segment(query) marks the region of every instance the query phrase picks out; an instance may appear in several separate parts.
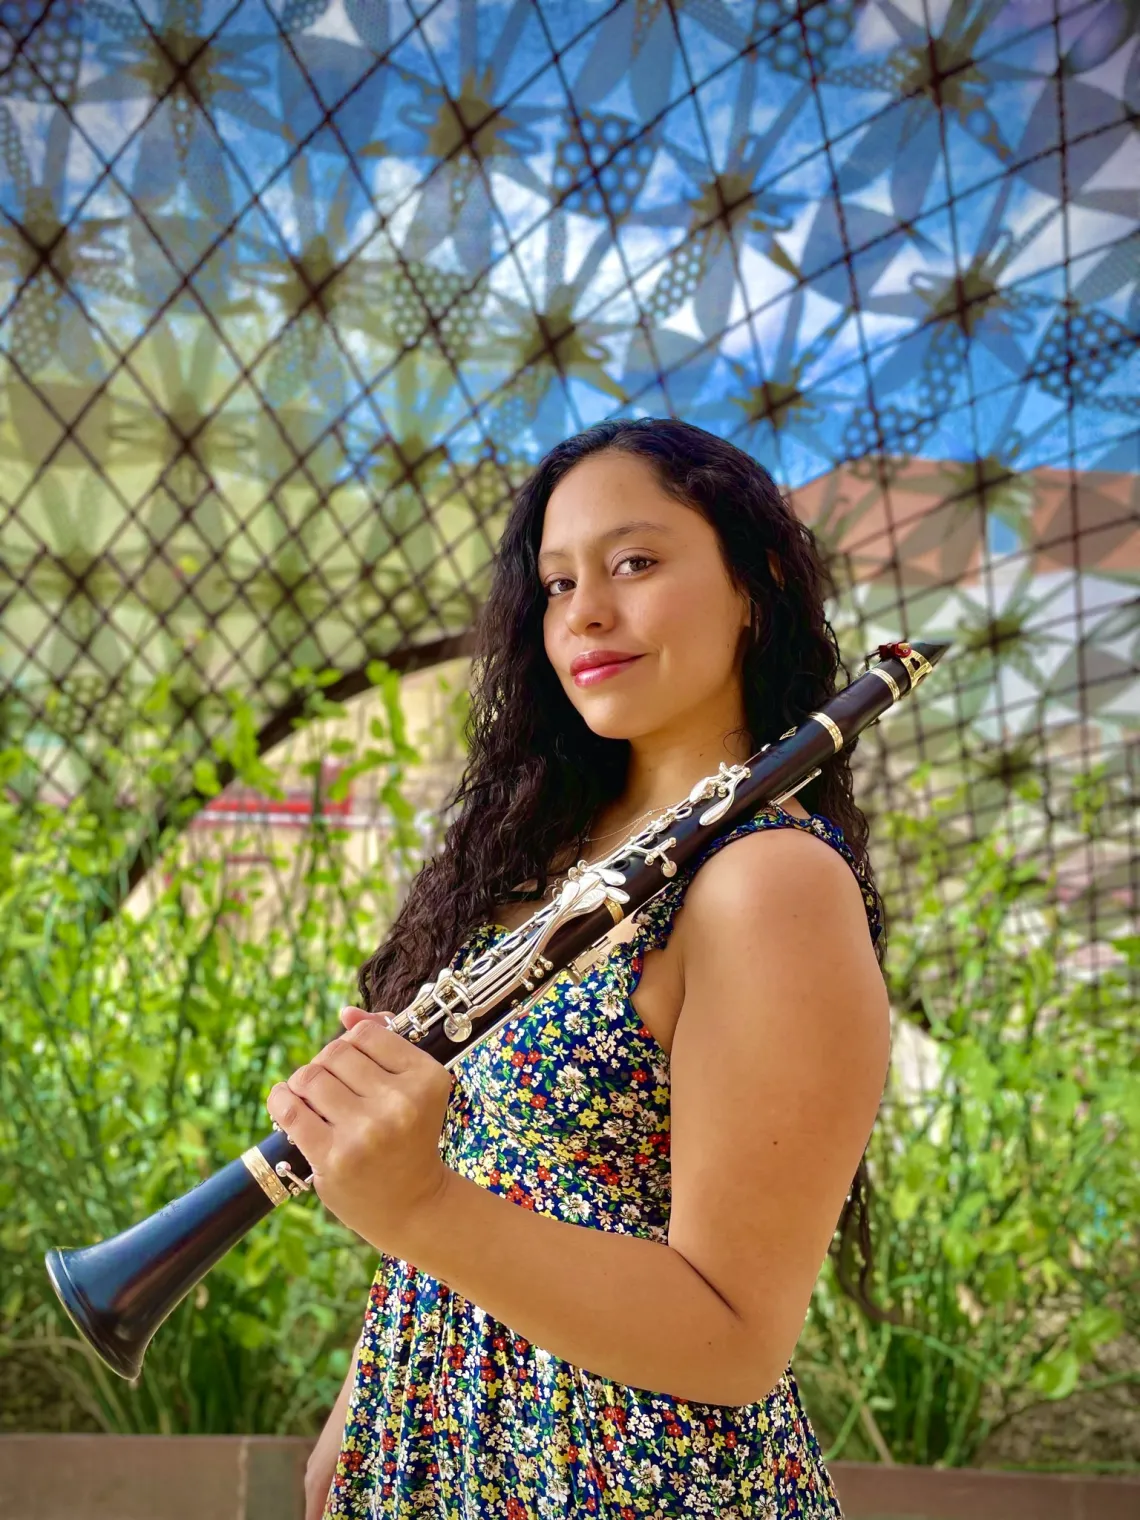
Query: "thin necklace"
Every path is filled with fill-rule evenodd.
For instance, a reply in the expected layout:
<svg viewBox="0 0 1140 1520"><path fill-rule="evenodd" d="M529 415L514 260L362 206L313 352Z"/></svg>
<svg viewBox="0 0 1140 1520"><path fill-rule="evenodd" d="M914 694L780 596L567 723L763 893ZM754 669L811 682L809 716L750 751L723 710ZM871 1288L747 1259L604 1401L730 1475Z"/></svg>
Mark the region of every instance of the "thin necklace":
<svg viewBox="0 0 1140 1520"><path fill-rule="evenodd" d="M601 834L584 836L583 842L593 842L610 837L615 834L627 831L635 824L641 820L661 810L656 806L649 809L626 824L615 829ZM555 874L548 886L546 895L551 898L555 897L560 889L562 882L568 877L570 866L564 870Z"/></svg>
<svg viewBox="0 0 1140 1520"><path fill-rule="evenodd" d="M659 806L655 805L627 823L613 830L594 835L584 835L584 842L593 842L610 837L615 834L631 829L632 825L660 810Z"/></svg>
<svg viewBox="0 0 1140 1520"><path fill-rule="evenodd" d="M661 810L655 806L642 813L626 824L612 830L596 835L585 835L583 842L593 842L610 837L615 834L629 830L634 824L656 812ZM568 875L570 867L555 874L547 888L547 896L552 897L556 895L561 883Z"/></svg>

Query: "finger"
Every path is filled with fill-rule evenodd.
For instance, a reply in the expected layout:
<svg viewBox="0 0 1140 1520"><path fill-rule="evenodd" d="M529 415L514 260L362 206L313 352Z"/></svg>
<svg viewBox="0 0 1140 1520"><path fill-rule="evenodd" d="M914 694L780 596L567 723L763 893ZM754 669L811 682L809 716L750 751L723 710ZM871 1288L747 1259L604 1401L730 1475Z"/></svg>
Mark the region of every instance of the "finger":
<svg viewBox="0 0 1140 1520"><path fill-rule="evenodd" d="M324 1065L313 1062L296 1070L287 1080L287 1088L323 1118L333 1124L359 1105L360 1097Z"/></svg>
<svg viewBox="0 0 1140 1520"><path fill-rule="evenodd" d="M390 1074L382 1069L364 1052L348 1041L346 1037L339 1037L323 1048L314 1059L314 1064L318 1063L333 1072L346 1087L359 1097L364 1098L375 1091L377 1081L384 1081Z"/></svg>
<svg viewBox="0 0 1140 1520"><path fill-rule="evenodd" d="M426 1052L419 1052L413 1044L402 1036L387 1028L374 1018L366 1018L355 1023L340 1039L340 1043L348 1045L362 1051L376 1064L394 1074L412 1069L418 1062L426 1057Z"/></svg>
<svg viewBox="0 0 1140 1520"><path fill-rule="evenodd" d="M283 1083L279 1082L271 1089L266 1101L266 1107L271 1117L292 1143L296 1144L312 1167L317 1168L326 1154L332 1131L328 1123Z"/></svg>
<svg viewBox="0 0 1140 1520"><path fill-rule="evenodd" d="M350 1006L341 1010L340 1018L346 1029L350 1030L363 1021L372 1020L379 1022L384 1028L391 1019L391 1014L387 1012L379 1012L371 1013L355 1007Z"/></svg>

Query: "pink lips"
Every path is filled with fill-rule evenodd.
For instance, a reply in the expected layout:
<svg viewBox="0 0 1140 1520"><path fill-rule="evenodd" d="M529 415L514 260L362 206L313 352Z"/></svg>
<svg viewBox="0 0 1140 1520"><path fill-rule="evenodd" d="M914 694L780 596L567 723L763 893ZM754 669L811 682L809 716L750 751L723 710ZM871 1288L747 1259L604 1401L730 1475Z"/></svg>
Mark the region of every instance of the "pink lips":
<svg viewBox="0 0 1140 1520"><path fill-rule="evenodd" d="M593 685L621 672L640 659L640 655L617 657L608 660L604 658L606 652L602 652L603 661L596 663L580 659L572 662L571 670L575 684L581 687Z"/></svg>

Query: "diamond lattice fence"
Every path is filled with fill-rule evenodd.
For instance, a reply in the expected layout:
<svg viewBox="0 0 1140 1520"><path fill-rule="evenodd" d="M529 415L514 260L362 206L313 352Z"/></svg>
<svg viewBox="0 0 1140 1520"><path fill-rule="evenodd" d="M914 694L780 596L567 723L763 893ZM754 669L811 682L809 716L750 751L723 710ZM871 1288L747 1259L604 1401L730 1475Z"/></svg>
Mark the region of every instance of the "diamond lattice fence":
<svg viewBox="0 0 1140 1520"><path fill-rule="evenodd" d="M253 698L267 738L286 729L295 666L336 667L355 691L377 655L405 670L462 651L512 490L555 440L613 413L679 415L732 438L769 467L832 552L840 592L833 616L852 661L883 639L951 636L957 647L934 680L860 745L862 801L911 807L966 776L963 843L989 828L1027 774L1041 783L1036 847L1094 940L1119 929L1136 901L1133 742L1136 719L1140 270L1140 12L1133 0L454 0L437 4L352 0L8 0L0 5L0 414L4 724L35 752L47 786L80 787L93 745L113 743L145 689L164 672L185 715L188 766L226 719L225 688ZM1067 776L1103 762L1115 820L1094 851L1061 806Z"/></svg>

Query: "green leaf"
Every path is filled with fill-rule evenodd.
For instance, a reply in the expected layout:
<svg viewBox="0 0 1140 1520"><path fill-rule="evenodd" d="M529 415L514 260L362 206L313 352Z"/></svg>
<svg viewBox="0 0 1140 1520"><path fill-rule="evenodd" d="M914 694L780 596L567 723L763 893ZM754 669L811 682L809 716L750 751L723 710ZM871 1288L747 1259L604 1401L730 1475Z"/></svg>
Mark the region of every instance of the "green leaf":
<svg viewBox="0 0 1140 1520"><path fill-rule="evenodd" d="M901 1223L905 1223L915 1215L920 1200L918 1192L909 1188L904 1184L899 1184L893 1191L890 1198L891 1211L894 1218Z"/></svg>
<svg viewBox="0 0 1140 1520"><path fill-rule="evenodd" d="M277 1245L281 1269L289 1275L302 1277L308 1272L309 1260L306 1242L297 1234L290 1231L283 1231Z"/></svg>
<svg viewBox="0 0 1140 1520"><path fill-rule="evenodd" d="M1009 1259L993 1265L984 1275L982 1281L982 1290L988 1302L998 1305L1011 1301L1015 1296L1021 1277L1015 1262Z"/></svg>
<svg viewBox="0 0 1140 1520"><path fill-rule="evenodd" d="M1081 1097L1081 1090L1078 1084L1070 1077L1065 1076L1051 1083L1046 1095L1046 1109L1054 1123L1061 1127L1066 1127L1071 1123L1078 1103Z"/></svg>
<svg viewBox="0 0 1140 1520"><path fill-rule="evenodd" d="M1135 1133L1140 1131L1140 1074L1132 1072L1119 1072L1106 1080L1101 1090L1102 1103L1109 1111L1118 1114L1122 1121Z"/></svg>
<svg viewBox="0 0 1140 1520"><path fill-rule="evenodd" d="M265 1344L271 1331L264 1320L243 1312L237 1312L229 1317L229 1330L241 1346L249 1350L256 1350Z"/></svg>
<svg viewBox="0 0 1140 1520"><path fill-rule="evenodd" d="M1074 1351L1082 1363L1089 1361L1098 1347L1112 1342L1122 1334L1124 1326L1123 1317L1119 1311L1103 1306L1089 1306L1083 1310L1070 1327L1069 1337Z"/></svg>
<svg viewBox="0 0 1140 1520"><path fill-rule="evenodd" d="M972 1266L980 1254L980 1245L976 1235L968 1231L947 1228L942 1238L942 1252L949 1264L959 1270L964 1270Z"/></svg>
<svg viewBox="0 0 1140 1520"><path fill-rule="evenodd" d="M915 1193L919 1193L937 1180L940 1170L938 1154L933 1145L926 1141L921 1140L912 1145L903 1159L901 1168L902 1178L906 1188Z"/></svg>
<svg viewBox="0 0 1140 1520"><path fill-rule="evenodd" d="M1070 1396L1079 1380L1080 1362L1074 1350L1066 1348L1052 1355L1037 1365L1030 1378L1031 1386L1048 1400L1060 1400Z"/></svg>
<svg viewBox="0 0 1140 1520"><path fill-rule="evenodd" d="M164 1070L166 1062L163 1051L146 1044L136 1043L123 1053L122 1064L126 1069L134 1074L144 1086L152 1084Z"/></svg>
<svg viewBox="0 0 1140 1520"><path fill-rule="evenodd" d="M192 782L195 789L204 796L211 798L217 795L223 789L214 763L206 757L201 757L195 763L192 770Z"/></svg>

